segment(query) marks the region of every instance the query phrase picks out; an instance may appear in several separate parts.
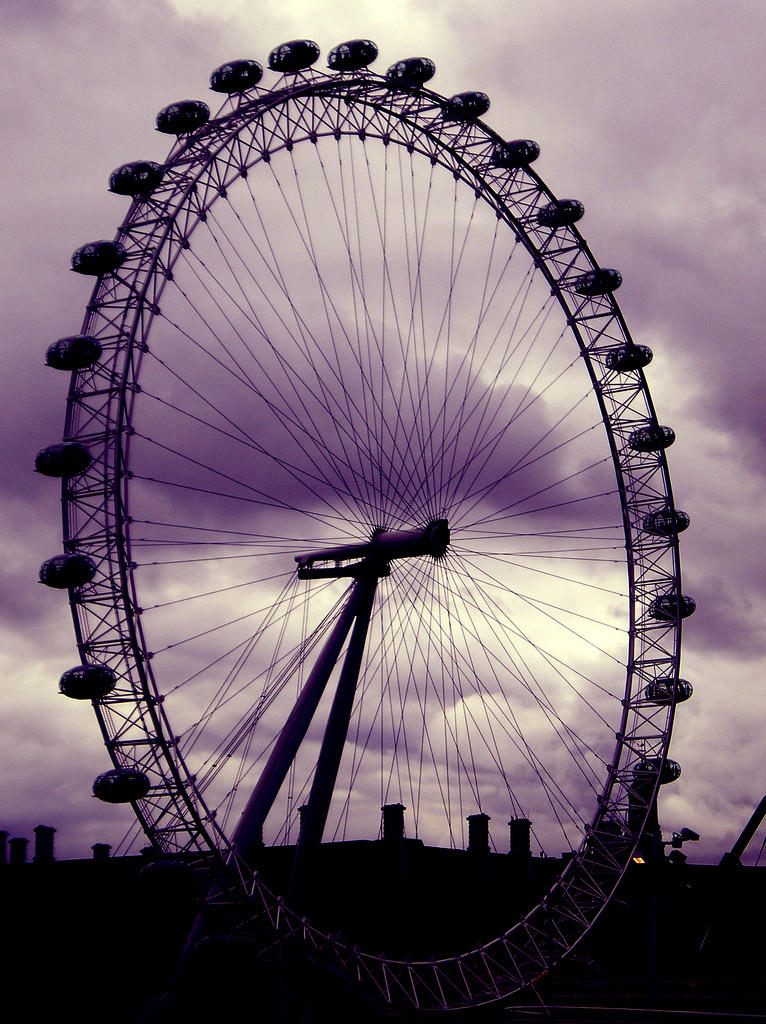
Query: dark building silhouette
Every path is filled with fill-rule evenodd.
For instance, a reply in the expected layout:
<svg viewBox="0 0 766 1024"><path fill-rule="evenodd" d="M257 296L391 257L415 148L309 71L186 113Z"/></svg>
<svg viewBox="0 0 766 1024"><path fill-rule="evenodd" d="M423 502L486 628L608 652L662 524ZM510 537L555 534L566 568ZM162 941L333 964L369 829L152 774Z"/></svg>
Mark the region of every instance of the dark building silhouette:
<svg viewBox="0 0 766 1024"><path fill-rule="evenodd" d="M6 999L16 998L25 1010L18 1019L134 1022L150 1004L143 1021L229 1020L242 999L252 1006L252 1019L289 1024L322 1024L330 1020L358 1024L379 1019L376 1006L325 965L292 951L256 961L251 948L232 934L208 935L188 959L175 988L174 1008L151 1001L168 990L204 887L183 858L110 857L107 844L94 844L92 859L56 861L53 856L53 828L37 826L34 858L26 859L27 840L17 836L9 841L10 856L0 867L5 946ZM444 1019L458 1022L531 1020L636 1022L631 1012L657 1006L656 1021L671 1020L663 1011L685 1010L684 1021L707 1020L707 1015L745 1013L766 1021L766 982L763 967L766 944L761 926L766 910L766 868L741 866L730 858L720 866L690 865L677 846L668 857L660 845L633 864L617 894L588 937L560 967L542 976L521 1003L558 1007L553 1016L522 1014L509 999L479 1011L450 1012ZM327 930L341 929L364 947L389 950L406 959L443 955L494 936L546 892L569 858L532 856L526 818L511 821L509 852L492 852L487 844L487 815L470 816L468 850L432 848L406 836L403 805L385 807L381 839L322 844L315 867L324 883L303 895L306 913ZM294 846L262 849L259 867L276 887L289 885Z"/></svg>

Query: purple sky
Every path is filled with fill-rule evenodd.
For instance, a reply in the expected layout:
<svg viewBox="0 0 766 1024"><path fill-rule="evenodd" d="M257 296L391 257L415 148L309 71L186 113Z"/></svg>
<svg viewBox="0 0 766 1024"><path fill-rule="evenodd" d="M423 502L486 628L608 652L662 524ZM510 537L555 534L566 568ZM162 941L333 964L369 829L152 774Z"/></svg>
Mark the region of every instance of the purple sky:
<svg viewBox="0 0 766 1024"><path fill-rule="evenodd" d="M682 541L684 591L697 599L698 612L686 625L682 674L695 685L694 699L679 709L672 751L684 775L662 798L661 820L666 832L688 825L704 837L689 853L694 860L715 859L731 845L766 787L762 735L766 698L760 691L766 657L762 612L766 586L760 532L766 482L762 326L766 319L762 270L766 221L763 52L766 18L761 0L700 4L697 0L609 4L605 1L517 3L392 3L262 4L255 19L246 0L117 3L112 0L0 0L3 22L4 167L2 344L6 347L2 425L5 465L2 509L4 545L0 615L4 712L0 725L2 829L24 836L39 822L58 827L58 856L84 856L93 841L119 842L131 816L97 803L89 794L93 776L109 766L91 712L57 695L58 675L77 660L66 599L36 584L38 564L61 549L57 485L30 472L35 452L62 436L66 378L43 366L44 349L57 337L78 331L91 285L68 271L71 250L89 239L112 236L125 205L105 190L111 168L137 158L162 160L168 141L152 130L156 110L181 96L207 98L208 72L226 59L252 55L264 63L271 47L286 39L309 35L326 51L340 40L367 35L380 45L379 69L419 51L436 61L435 89L447 95L469 88L485 90L493 100L487 121L506 137L534 137L543 148L537 169L557 194L579 197L588 208L581 230L601 263L621 269L625 281L618 298L635 340L655 349L648 375L658 415L679 435L669 457L676 499L693 521Z"/></svg>

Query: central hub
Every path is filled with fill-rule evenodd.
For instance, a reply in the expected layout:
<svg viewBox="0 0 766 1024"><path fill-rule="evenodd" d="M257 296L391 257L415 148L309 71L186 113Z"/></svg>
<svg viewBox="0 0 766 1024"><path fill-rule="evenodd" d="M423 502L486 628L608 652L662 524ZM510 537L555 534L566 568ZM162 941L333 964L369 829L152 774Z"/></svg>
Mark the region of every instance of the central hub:
<svg viewBox="0 0 766 1024"><path fill-rule="evenodd" d="M376 531L368 542L329 548L295 557L298 567L298 574L301 579L357 576L364 572L374 572L380 576L388 575L388 564L395 559L428 555L437 559L445 554L450 542L450 532L446 518L431 521L423 528L412 530ZM315 567L316 562L334 562L334 567Z"/></svg>

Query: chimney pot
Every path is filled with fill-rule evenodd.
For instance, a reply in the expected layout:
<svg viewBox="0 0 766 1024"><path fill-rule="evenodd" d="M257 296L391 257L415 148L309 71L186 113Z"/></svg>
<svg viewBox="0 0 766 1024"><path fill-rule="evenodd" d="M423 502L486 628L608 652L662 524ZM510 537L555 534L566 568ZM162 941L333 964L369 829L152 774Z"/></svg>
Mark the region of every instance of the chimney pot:
<svg viewBox="0 0 766 1024"><path fill-rule="evenodd" d="M381 808L382 814L382 836L383 840L388 842L395 841L401 841L404 837L404 812L407 808L400 803L386 804Z"/></svg>
<svg viewBox="0 0 766 1024"><path fill-rule="evenodd" d="M52 863L54 860L54 837L56 829L50 826L43 825L39 825L34 828L35 838L34 855L33 860L38 863Z"/></svg>
<svg viewBox="0 0 766 1024"><path fill-rule="evenodd" d="M510 833L510 854L515 857L524 858L530 858L530 843L531 821L523 817L513 818L509 821Z"/></svg>
<svg viewBox="0 0 766 1024"><path fill-rule="evenodd" d="M469 825L468 844L468 849L471 852L482 853L488 853L490 848L489 841L489 831L488 826L491 819L489 815L482 812L470 815L466 819Z"/></svg>
<svg viewBox="0 0 766 1024"><path fill-rule="evenodd" d="M9 840L8 844L10 855L9 859L11 864L21 864L26 863L27 857L27 851L28 839L20 837L16 837Z"/></svg>

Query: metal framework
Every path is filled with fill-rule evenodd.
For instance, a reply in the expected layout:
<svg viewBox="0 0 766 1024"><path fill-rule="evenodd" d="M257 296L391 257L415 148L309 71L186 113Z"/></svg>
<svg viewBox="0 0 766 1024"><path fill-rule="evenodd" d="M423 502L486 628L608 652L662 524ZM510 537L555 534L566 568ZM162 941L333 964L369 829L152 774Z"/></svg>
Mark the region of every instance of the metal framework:
<svg viewBox="0 0 766 1024"><path fill-rule="evenodd" d="M642 368L615 369L614 352L634 345L612 294L581 294L574 283L599 266L574 226L544 226L538 214L556 198L531 167L502 168L492 154L503 140L481 121L455 119L448 100L423 87L393 84L367 70L338 75L305 70L229 98L207 125L177 139L165 162L160 185L134 200L115 238L128 252L122 267L98 277L81 331L99 341L103 355L94 366L72 373L64 438L87 446L94 460L86 471L63 482L64 550L88 555L98 566L92 582L70 591L75 630L83 662L106 665L117 674L117 688L93 704L114 766L141 770L150 781L148 796L135 802L136 815L150 840L159 850L210 853L236 866L241 887L216 898L242 901L242 928L262 932L265 921L276 939L297 935L312 947L330 951L350 975L370 985L388 1004L426 1009L474 1005L504 997L526 985L570 950L594 921L617 884L637 842L636 807L645 819L659 784L670 736L675 701L647 697L647 685L669 679L671 696L678 679L681 607L677 532L649 533L642 526L648 513L675 512L664 450L641 451L629 442L637 430L658 425ZM173 682L161 677L158 658L145 635L146 601L142 582L151 570L160 581L163 569L140 565L141 531L147 532L143 494L158 486L146 469L136 472L133 450L143 437L142 402L148 404L153 378L143 381L148 360L161 361L167 292L179 279L186 290L195 284L185 262L203 230L215 236L216 212L236 189L248 187L281 161L287 165L302 148L342 147L389 153L455 183L455 190L477 200L525 258L535 281L543 280L562 321L574 371L587 379L616 480L612 499L623 529L625 598L622 602L625 682L612 705L620 710L609 726L616 742L605 762L603 783L578 851L541 905L481 946L433 961L410 963L351 947L295 915L236 854L218 806L209 806L194 765L186 766L183 743L169 720ZM670 594L674 614L661 618L652 614L652 601ZM302 651L314 650L328 626L304 639ZM295 538L292 549L298 556L317 541ZM158 437L165 452L181 448L178 438ZM375 586L368 586L365 599L375 620ZM433 571L450 572L451 548ZM460 528L453 531L454 558L460 556ZM319 543L334 536L323 519ZM189 484L184 499L193 504L195 487ZM575 513L577 498L560 498ZM255 481L252 494L268 501ZM338 387L326 370L328 388ZM561 543L555 557L566 557Z"/></svg>

